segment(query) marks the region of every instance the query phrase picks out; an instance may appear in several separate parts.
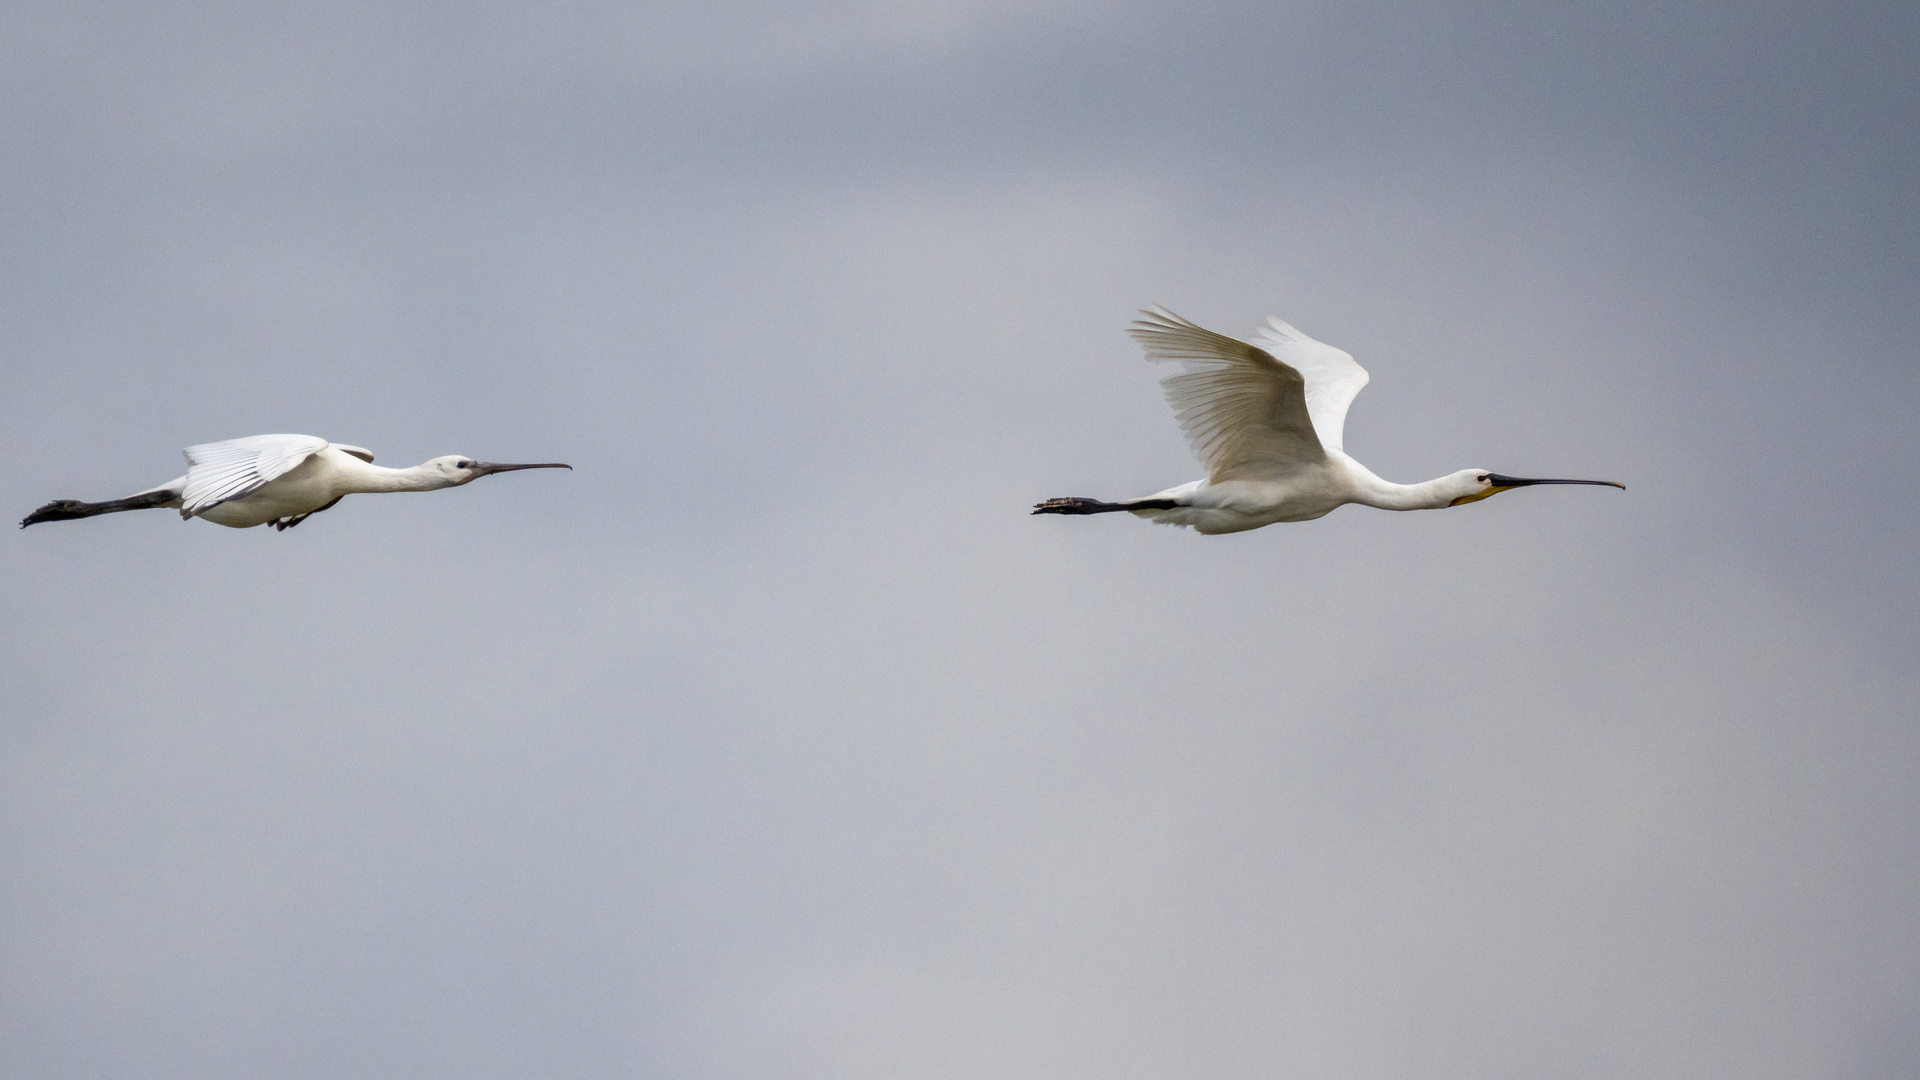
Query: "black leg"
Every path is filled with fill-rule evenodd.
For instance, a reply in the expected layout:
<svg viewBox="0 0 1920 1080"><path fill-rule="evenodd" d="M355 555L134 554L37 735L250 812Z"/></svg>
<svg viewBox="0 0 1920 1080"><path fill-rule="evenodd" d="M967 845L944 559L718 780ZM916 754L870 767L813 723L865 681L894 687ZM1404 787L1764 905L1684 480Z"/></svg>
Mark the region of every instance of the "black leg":
<svg viewBox="0 0 1920 1080"><path fill-rule="evenodd" d="M37 509L20 522L21 529L39 522L84 518L108 513L162 507L180 497L180 492L163 490L117 500L89 503L73 500L55 500Z"/></svg>
<svg viewBox="0 0 1920 1080"><path fill-rule="evenodd" d="M1135 500L1123 503L1111 503L1082 497L1062 497L1035 504L1032 515L1045 514L1084 515L1151 509L1171 509L1180 505L1171 499L1151 499Z"/></svg>
<svg viewBox="0 0 1920 1080"><path fill-rule="evenodd" d="M324 511L339 503L344 496L340 496L328 503L312 511L292 517L280 519L271 523L272 527L279 531L284 531L298 525L307 518L313 515Z"/></svg>

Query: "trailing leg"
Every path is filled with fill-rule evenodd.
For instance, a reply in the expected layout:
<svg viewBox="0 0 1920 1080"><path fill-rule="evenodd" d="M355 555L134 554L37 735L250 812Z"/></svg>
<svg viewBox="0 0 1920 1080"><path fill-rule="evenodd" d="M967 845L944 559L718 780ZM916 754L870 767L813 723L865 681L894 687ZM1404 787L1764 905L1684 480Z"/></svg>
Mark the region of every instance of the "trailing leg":
<svg viewBox="0 0 1920 1080"><path fill-rule="evenodd" d="M33 512L20 522L21 529L38 522L84 518L109 513L180 505L180 490L172 488L160 488L121 499L90 503L73 500L56 500L48 503Z"/></svg>
<svg viewBox="0 0 1920 1080"><path fill-rule="evenodd" d="M1171 499L1159 498L1142 499L1119 503L1111 503L1082 497L1062 497L1048 500L1034 506L1032 514L1088 515L1101 513L1172 509L1180 505Z"/></svg>

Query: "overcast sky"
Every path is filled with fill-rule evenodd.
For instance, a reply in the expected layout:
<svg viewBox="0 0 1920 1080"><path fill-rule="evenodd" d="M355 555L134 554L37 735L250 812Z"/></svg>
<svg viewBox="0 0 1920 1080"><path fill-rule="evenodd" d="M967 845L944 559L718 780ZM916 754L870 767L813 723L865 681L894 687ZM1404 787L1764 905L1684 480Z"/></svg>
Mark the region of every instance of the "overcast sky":
<svg viewBox="0 0 1920 1080"><path fill-rule="evenodd" d="M1912 4L848 2L740 4L98 4L28 0L0 12L0 506L121 496L180 475L182 445L284 430L370 447L390 466L448 453L575 465L406 498L357 496L284 535L138 512L14 531L0 560L0 1074L25 1078L661 1078L665 1080L1888 1079L1920 1075L1920 562L1914 417L1920 410L1920 18ZM1124 324L1150 301L1237 336L1271 313L1353 353L1374 375L1351 412L1346 448L1392 481L1469 469L1620 480L1630 489L1536 488L1442 513L1344 509L1322 520L1212 538L1123 518L1029 518L1039 498L1141 496L1201 475Z"/></svg>

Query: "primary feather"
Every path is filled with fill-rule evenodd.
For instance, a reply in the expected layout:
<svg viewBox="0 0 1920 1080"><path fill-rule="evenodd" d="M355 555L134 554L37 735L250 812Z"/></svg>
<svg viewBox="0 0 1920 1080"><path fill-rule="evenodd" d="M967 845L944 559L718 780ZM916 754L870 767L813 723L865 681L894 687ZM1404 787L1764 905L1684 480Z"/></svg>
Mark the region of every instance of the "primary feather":
<svg viewBox="0 0 1920 1080"><path fill-rule="evenodd" d="M1280 363L1298 371L1304 380L1305 405L1321 446L1328 452L1343 452L1343 431L1346 415L1353 399L1369 383L1369 373L1345 351L1313 339L1276 317L1269 317L1266 325L1256 332L1252 343Z"/></svg>
<svg viewBox="0 0 1920 1080"><path fill-rule="evenodd" d="M1128 332L1141 343L1150 360L1180 363L1183 372L1163 380L1166 395L1195 454L1207 469L1211 483L1266 477L1292 471L1301 465L1324 460L1326 455L1307 407L1307 387L1301 372L1256 346L1209 331L1157 306L1144 312Z"/></svg>

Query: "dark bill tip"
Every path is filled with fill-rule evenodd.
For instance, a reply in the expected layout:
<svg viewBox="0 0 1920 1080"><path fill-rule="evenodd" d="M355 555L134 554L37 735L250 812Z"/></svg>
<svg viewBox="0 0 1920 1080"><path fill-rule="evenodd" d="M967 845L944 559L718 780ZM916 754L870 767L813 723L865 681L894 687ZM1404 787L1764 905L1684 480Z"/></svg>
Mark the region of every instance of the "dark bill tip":
<svg viewBox="0 0 1920 1080"><path fill-rule="evenodd" d="M1517 487L1539 485L1576 485L1609 486L1624 490L1626 485L1615 482L1591 480L1566 479L1524 478L1513 477L1490 473L1487 478L1493 487Z"/></svg>

